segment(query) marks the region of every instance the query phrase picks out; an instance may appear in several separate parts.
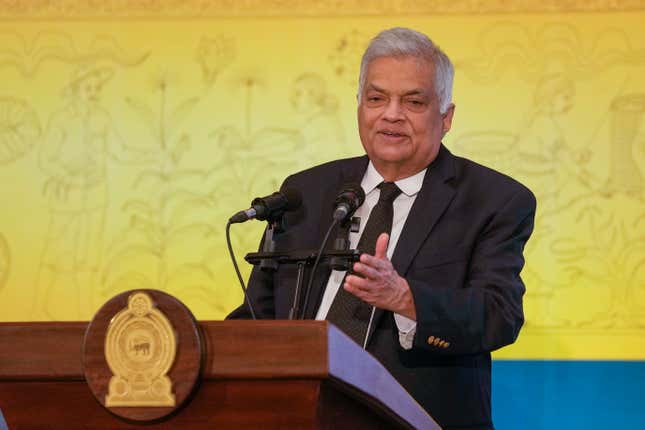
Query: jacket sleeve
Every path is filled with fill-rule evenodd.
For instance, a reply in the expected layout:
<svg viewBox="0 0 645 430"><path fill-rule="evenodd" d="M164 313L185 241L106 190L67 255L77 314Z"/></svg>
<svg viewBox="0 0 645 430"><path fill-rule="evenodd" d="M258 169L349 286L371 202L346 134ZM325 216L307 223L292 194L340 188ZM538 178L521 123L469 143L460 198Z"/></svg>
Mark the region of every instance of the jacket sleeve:
<svg viewBox="0 0 645 430"><path fill-rule="evenodd" d="M273 292L273 275L268 273L261 271L257 265L253 269L248 282L247 294L250 300L257 319L275 319L275 312ZM242 304L228 315L225 319L252 319L252 315L249 309L247 301L245 299Z"/></svg>
<svg viewBox="0 0 645 430"><path fill-rule="evenodd" d="M536 206L535 196L523 186L509 198L504 206L497 210L480 231L471 250L463 286L455 288L432 284L426 279L407 278L414 298L417 315L417 326L413 349L429 350L441 354L474 354L494 350L514 342L524 321L522 299L525 289L520 273L524 264L523 249L533 229Z"/></svg>
<svg viewBox="0 0 645 430"><path fill-rule="evenodd" d="M258 266L254 266L247 284L247 295L251 303L257 319L275 319L274 273L262 271ZM252 319L252 315L249 309L248 302L245 298L242 304L228 315L225 319ZM285 179L280 189L282 191L291 186L293 176L290 176ZM263 233L258 249L262 250L264 239L264 235ZM279 242L276 246L280 248Z"/></svg>

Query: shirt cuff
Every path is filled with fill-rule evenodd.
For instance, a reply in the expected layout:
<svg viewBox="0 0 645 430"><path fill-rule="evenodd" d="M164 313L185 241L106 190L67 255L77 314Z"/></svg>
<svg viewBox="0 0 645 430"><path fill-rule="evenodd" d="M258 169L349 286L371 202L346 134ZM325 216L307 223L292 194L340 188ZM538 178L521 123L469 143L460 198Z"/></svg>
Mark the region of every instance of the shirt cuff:
<svg viewBox="0 0 645 430"><path fill-rule="evenodd" d="M412 348L417 325L416 321L410 319L404 316L394 313L395 322L399 332L399 341L402 348L406 350L410 350Z"/></svg>

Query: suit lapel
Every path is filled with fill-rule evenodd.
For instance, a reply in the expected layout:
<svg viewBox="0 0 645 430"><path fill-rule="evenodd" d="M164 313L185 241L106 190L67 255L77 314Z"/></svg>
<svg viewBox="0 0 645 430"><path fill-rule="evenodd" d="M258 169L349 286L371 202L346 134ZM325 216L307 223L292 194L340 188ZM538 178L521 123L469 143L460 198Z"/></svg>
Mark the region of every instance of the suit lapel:
<svg viewBox="0 0 645 430"><path fill-rule="evenodd" d="M402 231L392 258L392 263L399 274L404 277L414 257L441 216L445 211L457 192L454 185L449 182L455 176L454 157L443 145L437 158L430 166L425 176L423 185L412 207Z"/></svg>
<svg viewBox="0 0 645 430"><path fill-rule="evenodd" d="M394 267L400 276L405 277L409 267L418 251L426 240L429 234L447 208L454 197L456 192L454 185L450 183L450 179L455 178L454 156L442 145L436 159L429 166L424 179L423 185L411 209L403 228L391 260ZM381 309L376 309L373 322L370 329L370 338L380 320L385 312Z"/></svg>

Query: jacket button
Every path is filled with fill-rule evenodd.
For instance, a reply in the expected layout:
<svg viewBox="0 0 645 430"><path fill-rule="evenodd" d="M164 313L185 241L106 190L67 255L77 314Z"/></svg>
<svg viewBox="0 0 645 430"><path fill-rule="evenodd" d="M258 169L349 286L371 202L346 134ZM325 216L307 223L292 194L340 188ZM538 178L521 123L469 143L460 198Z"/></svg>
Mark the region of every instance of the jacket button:
<svg viewBox="0 0 645 430"><path fill-rule="evenodd" d="M448 342L446 342L443 344L443 348L448 348L450 345L450 343Z"/></svg>
<svg viewBox="0 0 645 430"><path fill-rule="evenodd" d="M431 345L432 345L435 339L434 336L429 336L427 340L427 343Z"/></svg>

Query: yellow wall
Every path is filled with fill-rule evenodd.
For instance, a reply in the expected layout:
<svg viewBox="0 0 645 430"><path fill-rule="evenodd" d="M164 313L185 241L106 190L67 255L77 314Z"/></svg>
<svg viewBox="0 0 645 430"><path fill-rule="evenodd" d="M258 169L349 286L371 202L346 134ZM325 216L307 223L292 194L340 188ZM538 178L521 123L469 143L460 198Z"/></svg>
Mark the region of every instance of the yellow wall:
<svg viewBox="0 0 645 430"><path fill-rule="evenodd" d="M498 353L498 357L531 358L645 358L645 126L645 6L640 2L592 2L542 3L518 2L509 9L500 1L472 7L462 2L355 2L178 2L164 1L142 2L11 2L0 5L0 321L88 319L101 304L116 293L133 288L160 288L182 299L200 319L221 319L242 299L223 241L226 218L256 197L274 191L288 173L333 158L361 154L355 123L355 94L359 58L369 38L384 27L409 26L427 33L450 55L456 66L454 128L444 141L451 150L516 177L537 193L539 212L533 237L526 250L526 325L518 343ZM234 245L239 258L255 249L262 223L233 226Z"/></svg>

